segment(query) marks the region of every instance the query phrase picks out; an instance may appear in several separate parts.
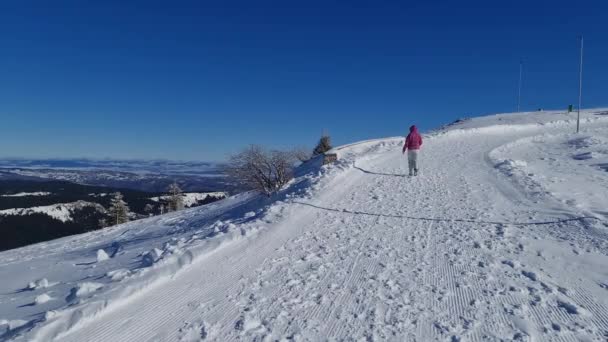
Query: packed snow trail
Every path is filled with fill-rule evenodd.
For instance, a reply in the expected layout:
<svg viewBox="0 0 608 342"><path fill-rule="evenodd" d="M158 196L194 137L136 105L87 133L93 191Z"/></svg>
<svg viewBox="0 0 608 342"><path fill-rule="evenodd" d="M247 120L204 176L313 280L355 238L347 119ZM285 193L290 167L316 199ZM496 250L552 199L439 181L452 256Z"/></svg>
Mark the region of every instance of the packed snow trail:
<svg viewBox="0 0 608 342"><path fill-rule="evenodd" d="M330 174L314 190L315 196L288 196L284 206L275 206L277 218L255 233L204 256L175 274L172 278L129 297L119 304L57 332L52 324L33 330L38 340L54 337L60 341L97 341L300 340L401 340L421 341L540 340L555 341L606 340L608 336L608 232L602 212L570 206L548 192L538 191L528 178L509 177L494 158L511 142L548 133L563 135L572 128L564 124L550 125L526 125L451 131L426 138L420 157L420 176L404 177L407 172L406 158L401 155L401 139L387 139L346 148L338 153L353 164L343 171ZM592 128L583 124L583 130L608 130L607 120L596 120Z"/></svg>

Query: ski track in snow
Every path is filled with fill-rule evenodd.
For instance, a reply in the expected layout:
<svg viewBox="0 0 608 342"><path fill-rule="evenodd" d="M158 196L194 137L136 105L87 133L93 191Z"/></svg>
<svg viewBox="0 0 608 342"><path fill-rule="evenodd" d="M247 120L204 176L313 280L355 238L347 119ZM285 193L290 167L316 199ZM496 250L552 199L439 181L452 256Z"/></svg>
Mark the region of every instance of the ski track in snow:
<svg viewBox="0 0 608 342"><path fill-rule="evenodd" d="M513 142L546 133L561 134L571 127L539 125L501 132L477 130L456 134L437 134L426 139L421 156L421 175L412 178L402 176L406 171L406 160L400 154L400 140L390 139L368 142L362 147L351 146L340 155L350 166L327 174L314 186L313 195L299 195L267 210L275 219L267 221L263 228L195 260L158 286L151 286L125 299L123 304L106 309L54 336L60 341L189 341L212 340L232 341L293 340L496 341L500 340L597 341L608 340L608 231L603 220L575 219L595 213L584 208L573 208L539 184L511 169L497 168L496 152L508 154ZM20 337L44 339L43 325ZM539 225L516 224L523 222L551 222L566 218L576 220ZM608 121L597 121L606 132Z"/></svg>

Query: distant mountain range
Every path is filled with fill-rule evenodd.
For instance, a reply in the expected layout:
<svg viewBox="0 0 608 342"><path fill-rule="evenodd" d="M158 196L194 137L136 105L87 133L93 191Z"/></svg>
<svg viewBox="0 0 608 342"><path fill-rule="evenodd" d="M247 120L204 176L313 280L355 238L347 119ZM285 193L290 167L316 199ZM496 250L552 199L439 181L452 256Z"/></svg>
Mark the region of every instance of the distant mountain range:
<svg viewBox="0 0 608 342"><path fill-rule="evenodd" d="M152 160L119 160L105 159L101 160L85 159L31 159L5 158L0 160L0 180L27 180L34 181L59 180L88 185L113 187L152 192L164 192L168 185L174 182L178 182L184 191L210 192L217 191L229 191L233 189L222 172L222 165L218 163L182 161Z"/></svg>
<svg viewBox="0 0 608 342"><path fill-rule="evenodd" d="M132 211L131 220L163 212L163 206L167 203L166 192L169 185L176 182L185 193L183 200L186 207L202 205L224 198L228 193L236 190L227 180L222 171L222 165L217 163L155 160L31 159L5 158L0 160L0 230L3 234L0 244L0 250L18 247L33 243L102 228L100 220L105 217L112 193L120 190Z"/></svg>
<svg viewBox="0 0 608 342"><path fill-rule="evenodd" d="M36 159L14 158L0 158L0 168L12 168L77 169L87 170L98 169L119 171L146 172L170 174L217 174L221 164L211 162L189 161L151 160L147 160L99 159L89 159L85 158L69 159Z"/></svg>

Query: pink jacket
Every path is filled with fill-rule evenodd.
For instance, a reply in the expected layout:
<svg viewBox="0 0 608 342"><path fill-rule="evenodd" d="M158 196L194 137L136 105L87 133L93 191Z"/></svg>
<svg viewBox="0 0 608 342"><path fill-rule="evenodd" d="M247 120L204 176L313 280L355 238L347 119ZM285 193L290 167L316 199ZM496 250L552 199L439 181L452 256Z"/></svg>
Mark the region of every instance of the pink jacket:
<svg viewBox="0 0 608 342"><path fill-rule="evenodd" d="M419 134L416 126L412 125L410 128L410 132L406 138L403 148L403 152L404 154L407 149L414 150L419 150L421 147L423 143L421 135Z"/></svg>

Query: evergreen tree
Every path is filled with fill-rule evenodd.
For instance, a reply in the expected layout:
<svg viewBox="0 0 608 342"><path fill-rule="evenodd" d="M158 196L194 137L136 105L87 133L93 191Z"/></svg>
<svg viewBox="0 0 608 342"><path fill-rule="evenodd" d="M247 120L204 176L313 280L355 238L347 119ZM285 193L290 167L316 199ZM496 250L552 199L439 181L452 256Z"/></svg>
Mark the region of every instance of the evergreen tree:
<svg viewBox="0 0 608 342"><path fill-rule="evenodd" d="M184 207L183 199L182 190L176 182L173 182L168 188L169 197L168 206L168 211L175 211L182 210Z"/></svg>
<svg viewBox="0 0 608 342"><path fill-rule="evenodd" d="M329 136L330 135L324 135L320 138L319 142L313 151L314 156L318 155L323 154L328 151L332 148L331 144L331 140Z"/></svg>
<svg viewBox="0 0 608 342"><path fill-rule="evenodd" d="M153 205L148 203L149 204L146 204L144 208L144 212L148 214L148 216L153 216L154 211L154 207Z"/></svg>
<svg viewBox="0 0 608 342"><path fill-rule="evenodd" d="M108 210L108 214L109 222L113 225L121 224L129 221L129 216L130 210L127 204L123 199L123 195L119 192L117 192L112 195L114 196L111 200L110 208Z"/></svg>
<svg viewBox="0 0 608 342"><path fill-rule="evenodd" d="M98 223L98 227L102 229L103 228L104 228L108 227L108 223L106 218L103 218L99 219Z"/></svg>

